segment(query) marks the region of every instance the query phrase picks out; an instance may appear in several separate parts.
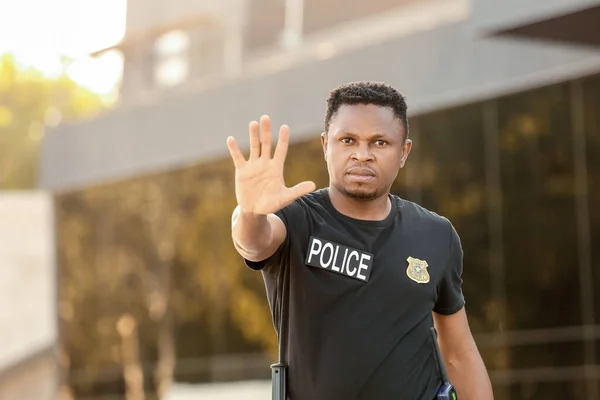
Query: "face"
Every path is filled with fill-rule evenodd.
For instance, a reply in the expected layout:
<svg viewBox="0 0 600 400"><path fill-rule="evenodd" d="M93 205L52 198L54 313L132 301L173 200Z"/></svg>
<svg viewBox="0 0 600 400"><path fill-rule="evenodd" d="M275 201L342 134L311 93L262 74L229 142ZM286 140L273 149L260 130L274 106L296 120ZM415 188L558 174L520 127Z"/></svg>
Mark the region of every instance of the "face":
<svg viewBox="0 0 600 400"><path fill-rule="evenodd" d="M357 200L369 200L387 194L399 171L403 167L410 152L412 142L406 138L402 122L395 116L392 108L373 105L342 105L330 122L329 131L322 134L322 142L329 173L331 185L339 192Z"/></svg>

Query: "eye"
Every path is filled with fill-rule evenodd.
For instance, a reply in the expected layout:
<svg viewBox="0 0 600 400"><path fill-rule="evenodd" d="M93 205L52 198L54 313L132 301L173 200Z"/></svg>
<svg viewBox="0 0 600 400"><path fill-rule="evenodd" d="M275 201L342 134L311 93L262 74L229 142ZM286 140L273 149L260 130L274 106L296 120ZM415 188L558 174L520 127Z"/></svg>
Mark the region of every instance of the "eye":
<svg viewBox="0 0 600 400"><path fill-rule="evenodd" d="M383 140L377 140L375 143L377 146L382 147L387 145L388 143L387 141Z"/></svg>
<svg viewBox="0 0 600 400"><path fill-rule="evenodd" d="M341 142L347 144L351 144L353 141L353 139L349 137L344 137L340 139Z"/></svg>

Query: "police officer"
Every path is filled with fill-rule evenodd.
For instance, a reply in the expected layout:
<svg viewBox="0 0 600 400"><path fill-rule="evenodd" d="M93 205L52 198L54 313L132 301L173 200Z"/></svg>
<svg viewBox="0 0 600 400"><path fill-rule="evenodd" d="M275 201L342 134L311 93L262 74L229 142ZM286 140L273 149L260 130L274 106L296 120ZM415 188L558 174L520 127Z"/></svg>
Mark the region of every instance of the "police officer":
<svg viewBox="0 0 600 400"><path fill-rule="evenodd" d="M248 267L262 272L277 334L281 344L282 357L287 363L287 395L291 400L432 400L442 383L430 331L435 326L450 378L461 400L489 400L493 398L489 378L469 328L462 291L462 250L459 237L448 219L389 193L390 187L405 164L411 149L405 97L390 85L373 82L353 82L336 87L329 95L321 142L329 174L329 187L316 190L315 183L308 181L286 188L283 174L290 133L286 125L280 128L276 147L272 149L271 120L266 115L250 124L250 153L248 159L243 156L233 137L227 138L227 145L234 163L237 206L232 215L232 236L234 244Z"/></svg>

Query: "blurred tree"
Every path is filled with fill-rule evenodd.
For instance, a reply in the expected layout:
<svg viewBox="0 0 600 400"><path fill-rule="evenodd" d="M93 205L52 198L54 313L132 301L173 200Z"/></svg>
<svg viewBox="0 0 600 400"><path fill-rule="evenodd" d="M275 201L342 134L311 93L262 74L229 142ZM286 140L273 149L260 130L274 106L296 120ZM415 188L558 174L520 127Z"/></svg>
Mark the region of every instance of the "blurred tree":
<svg viewBox="0 0 600 400"><path fill-rule="evenodd" d="M64 74L57 78L49 78L33 68L21 68L11 54L0 55L0 189L28 189L36 187L39 144L45 133L47 127L52 127L63 121L67 121L94 116L106 107L103 98L80 86Z"/></svg>
<svg viewBox="0 0 600 400"><path fill-rule="evenodd" d="M61 342L65 353L63 367L65 381L71 386L74 397L106 395L122 392L132 385L123 374L132 361L123 359L124 350L117 323L126 314L138 328L141 371L147 399L164 394L173 380L178 359L195 359L192 370L179 372L179 378L197 382L227 379L237 372L231 363L224 369L203 367L202 359L240 353L251 354L263 353L265 358L276 359L277 343L261 274L245 268L231 241L230 220L235 201L232 163L228 158L166 173L98 186L57 196L57 220L59 252L59 307L61 319ZM315 140L297 144L288 157L286 177L290 184L311 175L321 187L326 183L327 174L323 165L316 163L307 166L304 157L308 154L320 157L322 153L317 135ZM268 375L268 361L263 372Z"/></svg>

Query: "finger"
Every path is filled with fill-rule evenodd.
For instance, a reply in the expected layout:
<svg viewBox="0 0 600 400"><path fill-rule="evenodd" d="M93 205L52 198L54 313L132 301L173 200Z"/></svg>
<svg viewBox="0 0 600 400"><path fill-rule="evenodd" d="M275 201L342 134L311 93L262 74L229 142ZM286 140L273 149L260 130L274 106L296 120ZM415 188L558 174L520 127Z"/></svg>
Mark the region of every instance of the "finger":
<svg viewBox="0 0 600 400"><path fill-rule="evenodd" d="M306 181L298 184L292 187L287 189L287 199L290 203L295 200L305 195L314 191L316 187L315 183L311 181Z"/></svg>
<svg viewBox="0 0 600 400"><path fill-rule="evenodd" d="M265 115L261 117L260 121L261 131L261 157L266 158L270 158L271 156L272 139L271 126L271 122L269 117Z"/></svg>
<svg viewBox="0 0 600 400"><path fill-rule="evenodd" d="M246 161L236 142L235 138L229 136L226 141L228 149L234 163L235 168L239 168L243 167Z"/></svg>
<svg viewBox="0 0 600 400"><path fill-rule="evenodd" d="M250 154L249 159L258 158L260 155L260 146L259 129L259 125L256 121L252 121L249 125L250 145Z"/></svg>
<svg viewBox="0 0 600 400"><path fill-rule="evenodd" d="M287 125L283 125L280 129L279 134L277 145L275 149L274 155L273 159L277 160L283 164L287 155L289 144L289 140L290 130Z"/></svg>

